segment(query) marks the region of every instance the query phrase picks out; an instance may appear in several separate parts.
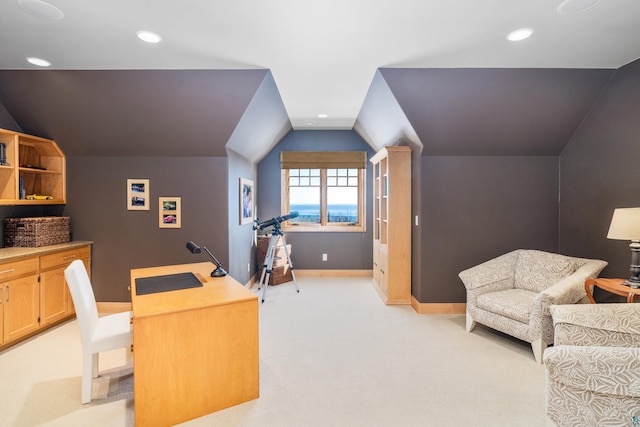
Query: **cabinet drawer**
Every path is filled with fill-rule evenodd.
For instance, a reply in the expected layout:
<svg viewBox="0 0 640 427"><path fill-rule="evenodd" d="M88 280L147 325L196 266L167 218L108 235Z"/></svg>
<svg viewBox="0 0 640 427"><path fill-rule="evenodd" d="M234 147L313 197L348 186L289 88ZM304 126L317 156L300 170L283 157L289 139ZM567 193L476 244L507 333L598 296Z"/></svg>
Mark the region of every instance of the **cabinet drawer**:
<svg viewBox="0 0 640 427"><path fill-rule="evenodd" d="M38 258L36 257L0 264L0 283L8 279L29 273L36 272L38 269Z"/></svg>
<svg viewBox="0 0 640 427"><path fill-rule="evenodd" d="M60 266L66 266L76 259L88 259L90 256L90 249L87 245L86 247L77 248L70 250L58 252L51 254L40 256L40 268L44 270L50 268Z"/></svg>

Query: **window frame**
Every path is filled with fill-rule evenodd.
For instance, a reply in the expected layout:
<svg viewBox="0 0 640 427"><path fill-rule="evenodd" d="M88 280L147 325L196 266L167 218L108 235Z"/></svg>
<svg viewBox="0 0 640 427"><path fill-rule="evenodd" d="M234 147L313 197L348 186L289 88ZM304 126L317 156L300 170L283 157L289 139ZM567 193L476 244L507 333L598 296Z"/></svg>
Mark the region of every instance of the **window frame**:
<svg viewBox="0 0 640 427"><path fill-rule="evenodd" d="M366 168L354 167L346 167L338 164L327 167L315 167L310 165L298 168L301 169L320 169L320 223L293 223L286 221L282 223L282 230L290 232L366 232ZM328 217L327 190L328 186L327 169L358 169L358 222L354 223L328 223ZM283 215L288 214L290 210L289 192L290 188L289 183L289 168L281 168L281 211Z"/></svg>

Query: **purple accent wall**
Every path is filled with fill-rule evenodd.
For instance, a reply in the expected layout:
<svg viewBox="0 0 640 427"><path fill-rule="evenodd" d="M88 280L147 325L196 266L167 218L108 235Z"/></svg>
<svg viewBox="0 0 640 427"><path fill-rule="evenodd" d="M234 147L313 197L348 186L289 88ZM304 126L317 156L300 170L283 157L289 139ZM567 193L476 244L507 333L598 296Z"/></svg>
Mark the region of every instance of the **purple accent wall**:
<svg viewBox="0 0 640 427"><path fill-rule="evenodd" d="M195 157L173 158L151 157L69 157L67 161L68 167L68 202L63 213L70 216L73 240L94 240L92 268L92 281L97 300L102 302L117 301L130 301L130 294L127 289L130 281L130 269L170 264L211 261L205 253L193 255L185 247L187 241L192 240L201 246L207 246L224 265L228 267L228 221L226 205L227 173L227 159L223 157ZM126 186L128 178L150 179L150 211L127 211ZM180 230L159 228L158 197L181 197L182 222Z"/></svg>
<svg viewBox="0 0 640 427"><path fill-rule="evenodd" d="M286 237L287 243L292 245L292 261L295 269L372 269L373 236L372 231L372 166L368 163L366 184L367 232L331 233L287 232ZM355 131L305 131L295 130L288 133L284 138L258 165L257 196L258 215L262 221L281 215L280 206L281 178L280 151L367 151L368 159L375 153ZM322 253L328 253L328 261L322 262Z"/></svg>
<svg viewBox="0 0 640 427"><path fill-rule="evenodd" d="M602 273L603 277L628 278L631 255L628 241L606 239L614 209L620 207L640 207L640 59L618 70L598 100L594 104L560 157L561 173L560 233L560 251L607 260L609 264Z"/></svg>
<svg viewBox="0 0 640 427"><path fill-rule="evenodd" d="M570 69L380 69L382 74L423 145L423 155L559 155L589 108L615 70Z"/></svg>
<svg viewBox="0 0 640 427"><path fill-rule="evenodd" d="M464 302L466 298L465 288L457 276L460 271L512 250L522 248L556 251L558 238L558 158L554 156L526 157L509 157L425 156L422 160L422 250L420 302L431 303Z"/></svg>

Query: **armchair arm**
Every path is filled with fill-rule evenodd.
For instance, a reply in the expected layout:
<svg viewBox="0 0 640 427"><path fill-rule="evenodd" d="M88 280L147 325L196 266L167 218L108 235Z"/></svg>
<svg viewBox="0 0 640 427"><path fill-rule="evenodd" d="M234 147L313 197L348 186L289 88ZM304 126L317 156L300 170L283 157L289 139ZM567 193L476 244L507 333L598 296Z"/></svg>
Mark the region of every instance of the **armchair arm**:
<svg viewBox="0 0 640 427"><path fill-rule="evenodd" d="M560 305L551 307L550 311L552 316L555 330L555 345L594 345L624 347L640 347L640 304L579 304L577 305Z"/></svg>
<svg viewBox="0 0 640 427"><path fill-rule="evenodd" d="M544 362L546 366L548 380L555 381L578 389L591 391L599 394L640 398L640 348L602 347L591 346L585 347L564 345L547 349L544 354Z"/></svg>
<svg viewBox="0 0 640 427"><path fill-rule="evenodd" d="M459 276L468 291L475 290L486 286L493 285L496 287L505 289L512 288L515 275L515 267L518 255L516 250L460 272Z"/></svg>
<svg viewBox="0 0 640 427"><path fill-rule="evenodd" d="M581 300L586 294L584 284L585 280L593 277L597 277L607 264L607 262L598 260L589 260L569 276L565 277L550 287L543 291L539 297L545 300L549 305L574 304Z"/></svg>
<svg viewBox="0 0 640 427"><path fill-rule="evenodd" d="M607 264L605 261L595 260L587 260L583 265L570 275L563 278L536 296L532 304L530 319L531 335L532 339L542 335L545 342L550 343L554 340L554 326L551 318L550 309L551 305L574 304L581 300L586 295L584 283L587 278L597 276L600 272Z"/></svg>

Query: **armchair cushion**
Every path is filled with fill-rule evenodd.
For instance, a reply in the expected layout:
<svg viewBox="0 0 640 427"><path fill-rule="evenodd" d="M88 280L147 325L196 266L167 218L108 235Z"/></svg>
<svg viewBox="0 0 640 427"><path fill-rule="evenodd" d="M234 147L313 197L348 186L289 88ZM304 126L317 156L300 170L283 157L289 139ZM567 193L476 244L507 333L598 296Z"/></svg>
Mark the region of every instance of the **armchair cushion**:
<svg viewBox="0 0 640 427"><path fill-rule="evenodd" d="M522 251L519 256L516 265L514 287L521 289L525 289L534 292L539 293L556 283L561 279L570 275L575 271L577 266L575 260L569 257L558 254L532 250L530 251Z"/></svg>
<svg viewBox="0 0 640 427"><path fill-rule="evenodd" d="M617 347L640 347L640 304L599 304L582 306L568 305L559 305L551 307L555 332L555 345L578 345L587 346L591 345Z"/></svg>
<svg viewBox="0 0 640 427"><path fill-rule="evenodd" d="M527 324L529 321L533 301L537 295L536 293L522 289L510 289L499 292L493 292L479 295L477 299L477 307L487 311L493 313Z"/></svg>
<svg viewBox="0 0 640 427"><path fill-rule="evenodd" d="M554 306L550 309L555 330L555 346L544 351L547 378L546 411L550 418L559 426L616 426L631 425L634 417L640 417L640 304L603 304L591 305L580 304Z"/></svg>

